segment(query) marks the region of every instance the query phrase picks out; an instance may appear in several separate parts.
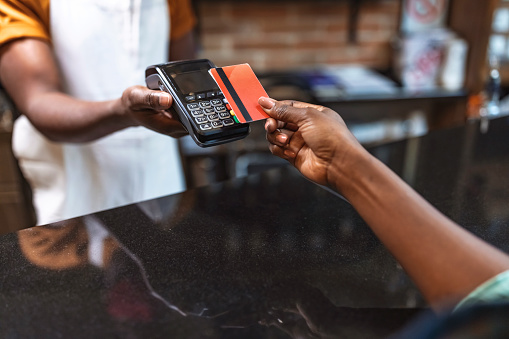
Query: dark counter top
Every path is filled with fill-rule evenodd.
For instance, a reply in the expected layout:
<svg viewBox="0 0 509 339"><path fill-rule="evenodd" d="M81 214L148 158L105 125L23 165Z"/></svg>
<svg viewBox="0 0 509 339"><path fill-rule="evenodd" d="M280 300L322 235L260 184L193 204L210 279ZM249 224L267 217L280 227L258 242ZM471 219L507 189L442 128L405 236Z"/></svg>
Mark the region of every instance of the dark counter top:
<svg viewBox="0 0 509 339"><path fill-rule="evenodd" d="M382 337L397 330L427 306L406 274L369 229L351 206L340 197L304 179L292 168L284 167L262 173L54 224L28 229L0 236L0 338L92 338L289 338L288 332L310 334L310 327L332 337ZM458 128L434 132L426 136L372 148L371 152L387 164L441 211L473 232L505 251L509 251L509 119L500 118L492 121L488 134L480 134L477 122Z"/></svg>

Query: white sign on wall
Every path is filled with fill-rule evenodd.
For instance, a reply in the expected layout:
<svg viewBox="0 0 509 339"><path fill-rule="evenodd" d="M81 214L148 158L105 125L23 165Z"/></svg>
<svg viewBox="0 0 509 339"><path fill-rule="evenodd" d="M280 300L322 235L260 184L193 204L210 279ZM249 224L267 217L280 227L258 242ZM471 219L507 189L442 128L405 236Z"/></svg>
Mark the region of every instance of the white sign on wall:
<svg viewBox="0 0 509 339"><path fill-rule="evenodd" d="M444 27L445 25L448 6L448 0L405 0L403 1L401 30L406 33L420 32L431 29L436 28Z"/></svg>

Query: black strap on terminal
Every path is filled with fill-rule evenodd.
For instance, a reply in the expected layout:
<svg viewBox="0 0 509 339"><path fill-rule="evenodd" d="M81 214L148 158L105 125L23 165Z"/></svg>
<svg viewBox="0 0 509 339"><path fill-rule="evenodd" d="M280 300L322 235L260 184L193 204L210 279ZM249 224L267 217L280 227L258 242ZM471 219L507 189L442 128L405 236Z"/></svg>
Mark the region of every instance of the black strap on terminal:
<svg viewBox="0 0 509 339"><path fill-rule="evenodd" d="M219 76L223 82L226 88L234 101L236 105L239 109L245 120L248 122L253 120L242 102L239 97L233 86L227 77L223 69L221 68L216 68L216 70Z"/></svg>

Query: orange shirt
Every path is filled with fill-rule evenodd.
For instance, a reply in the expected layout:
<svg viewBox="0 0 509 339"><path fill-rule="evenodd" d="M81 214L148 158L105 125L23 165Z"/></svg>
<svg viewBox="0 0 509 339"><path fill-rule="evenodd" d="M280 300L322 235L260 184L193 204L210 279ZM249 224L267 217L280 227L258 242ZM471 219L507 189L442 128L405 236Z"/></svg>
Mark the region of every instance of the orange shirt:
<svg viewBox="0 0 509 339"><path fill-rule="evenodd" d="M0 45L15 39L28 37L41 39L51 42L50 23L50 0L0 0ZM168 0L168 6L170 9L171 39L178 39L187 33L194 27L196 20L190 4L189 0Z"/></svg>

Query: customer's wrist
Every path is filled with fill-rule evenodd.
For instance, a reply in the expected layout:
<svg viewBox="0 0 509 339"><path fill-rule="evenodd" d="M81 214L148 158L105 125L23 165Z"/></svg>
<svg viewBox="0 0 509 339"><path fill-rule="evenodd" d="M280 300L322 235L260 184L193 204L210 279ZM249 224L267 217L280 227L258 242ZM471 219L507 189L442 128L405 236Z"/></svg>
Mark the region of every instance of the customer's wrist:
<svg viewBox="0 0 509 339"><path fill-rule="evenodd" d="M329 186L340 193L344 195L354 194L361 187L361 182L369 171L369 167L372 166L372 155L359 145L349 150L342 153L342 156L334 158L328 172L328 178Z"/></svg>

